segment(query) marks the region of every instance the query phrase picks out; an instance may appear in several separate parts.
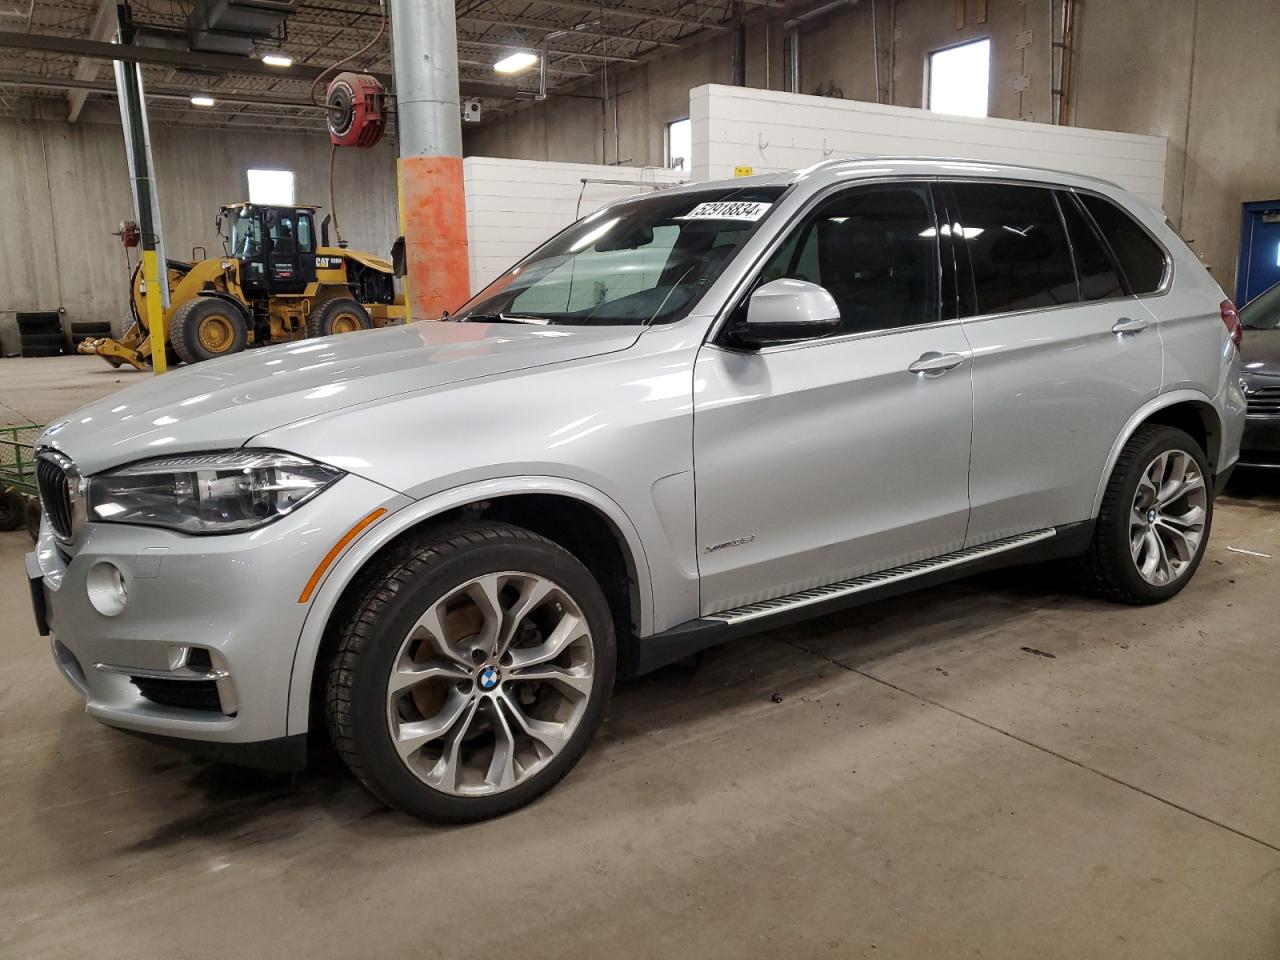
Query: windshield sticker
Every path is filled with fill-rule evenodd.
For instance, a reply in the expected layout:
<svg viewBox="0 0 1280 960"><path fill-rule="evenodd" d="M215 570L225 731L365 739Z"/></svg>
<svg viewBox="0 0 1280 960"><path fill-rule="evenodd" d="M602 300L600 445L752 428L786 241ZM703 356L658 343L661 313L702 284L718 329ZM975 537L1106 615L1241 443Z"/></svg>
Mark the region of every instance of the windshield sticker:
<svg viewBox="0 0 1280 960"><path fill-rule="evenodd" d="M766 202L721 201L700 203L687 214L672 219L681 220L700 220L704 219L735 220L754 222L760 220L773 204Z"/></svg>

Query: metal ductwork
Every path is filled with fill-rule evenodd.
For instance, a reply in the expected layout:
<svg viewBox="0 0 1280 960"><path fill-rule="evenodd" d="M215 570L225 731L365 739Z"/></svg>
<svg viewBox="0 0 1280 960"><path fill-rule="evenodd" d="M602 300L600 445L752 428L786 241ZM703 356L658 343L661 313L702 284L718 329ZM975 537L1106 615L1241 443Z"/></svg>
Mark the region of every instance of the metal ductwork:
<svg viewBox="0 0 1280 960"><path fill-rule="evenodd" d="M301 7L301 0L196 0L187 23L188 42L191 50L249 56L258 42L273 37L286 19Z"/></svg>
<svg viewBox="0 0 1280 960"><path fill-rule="evenodd" d="M784 23L784 29L788 31L794 30L804 23L827 15L843 8L856 6L861 0L832 0L832 1L798 14Z"/></svg>

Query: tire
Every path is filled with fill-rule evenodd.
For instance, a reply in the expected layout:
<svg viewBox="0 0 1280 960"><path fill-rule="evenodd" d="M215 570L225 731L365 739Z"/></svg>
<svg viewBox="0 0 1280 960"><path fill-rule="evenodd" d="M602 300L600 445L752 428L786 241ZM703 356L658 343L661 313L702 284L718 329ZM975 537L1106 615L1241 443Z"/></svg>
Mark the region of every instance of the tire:
<svg viewBox="0 0 1280 960"><path fill-rule="evenodd" d="M60 333L46 333L32 334L21 335L21 344L25 347L63 347L66 343L66 337Z"/></svg>
<svg viewBox="0 0 1280 960"><path fill-rule="evenodd" d="M70 325L70 329L73 336L81 336L98 337L111 335L111 323L107 321L73 321Z"/></svg>
<svg viewBox="0 0 1280 960"><path fill-rule="evenodd" d="M22 357L27 358L31 358L54 357L62 355L64 351L62 347L48 346L26 346L24 345L21 352Z"/></svg>
<svg viewBox="0 0 1280 960"><path fill-rule="evenodd" d="M355 776L381 801L426 821L464 823L502 815L533 801L560 781L583 755L601 721L615 676L616 646L609 607L597 582L581 563L561 547L524 529L502 524L477 523L446 526L386 558L364 575L353 599L330 626L338 641L324 688L326 722L335 747ZM483 596L476 582L491 582L506 625L514 606L546 584L552 592L530 606L515 624L519 630L506 655L466 654L481 644L490 623L474 596ZM566 645L562 653L538 665L518 665L553 651L546 645L557 624L585 624L587 632ZM432 724L440 731L401 753L397 750L391 724ZM419 663L447 675L418 680L393 694L389 685L396 668ZM420 626L438 612L442 644ZM519 678L539 671L574 681L574 688L556 681Z"/></svg>
<svg viewBox="0 0 1280 960"><path fill-rule="evenodd" d="M1122 450L1106 488L1090 548L1079 563L1084 582L1093 593L1115 602L1134 604L1157 604L1175 596L1190 580L1201 562L1211 529L1213 511L1212 480L1205 453L1191 436L1177 428L1161 425L1140 426ZM1160 491L1184 491L1161 506L1149 500L1156 486L1143 480L1152 471L1154 476L1171 478L1160 482ZM1176 487L1173 481L1181 464L1185 465L1184 487ZM1161 581L1161 557L1165 557L1165 579ZM1166 458L1163 474L1156 467L1161 458ZM1154 579L1142 570L1151 566Z"/></svg>
<svg viewBox="0 0 1280 960"><path fill-rule="evenodd" d="M369 329L372 327L372 322L365 308L352 298L336 298L319 305L307 318L307 337L318 337Z"/></svg>
<svg viewBox="0 0 1280 960"><path fill-rule="evenodd" d="M198 297L184 304L175 311L170 327L168 339L179 357L185 362L191 364L236 353L244 349L248 338L248 324L242 312L229 303L216 297Z"/></svg>
<svg viewBox="0 0 1280 960"><path fill-rule="evenodd" d="M11 531L17 529L25 523L26 498L13 489L0 491L0 531Z"/></svg>
<svg viewBox="0 0 1280 960"><path fill-rule="evenodd" d="M25 510L26 529L33 543L38 541L41 518L41 511L39 500L33 496L27 499Z"/></svg>

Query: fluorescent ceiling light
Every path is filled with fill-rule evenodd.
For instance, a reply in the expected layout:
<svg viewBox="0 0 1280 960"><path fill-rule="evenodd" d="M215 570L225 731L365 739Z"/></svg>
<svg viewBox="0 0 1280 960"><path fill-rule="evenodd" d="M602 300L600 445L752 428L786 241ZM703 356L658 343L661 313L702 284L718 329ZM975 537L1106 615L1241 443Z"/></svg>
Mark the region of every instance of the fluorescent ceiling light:
<svg viewBox="0 0 1280 960"><path fill-rule="evenodd" d="M195 95L190 98L190 102L193 106L202 107L210 107L214 106L216 102L213 97L206 95Z"/></svg>
<svg viewBox="0 0 1280 960"><path fill-rule="evenodd" d="M536 63L538 59L534 54L522 51L513 53L495 63L494 68L496 72L510 74L524 69Z"/></svg>
<svg viewBox="0 0 1280 960"><path fill-rule="evenodd" d="M269 53L262 56L261 59L264 64L279 67L290 67L293 63L293 58L287 54L281 53Z"/></svg>

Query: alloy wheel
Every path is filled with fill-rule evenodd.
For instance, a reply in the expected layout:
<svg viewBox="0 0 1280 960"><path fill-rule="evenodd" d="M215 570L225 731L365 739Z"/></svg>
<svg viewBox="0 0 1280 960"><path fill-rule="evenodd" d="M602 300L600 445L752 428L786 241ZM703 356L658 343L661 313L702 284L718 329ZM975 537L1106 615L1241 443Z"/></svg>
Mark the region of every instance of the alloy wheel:
<svg viewBox="0 0 1280 960"><path fill-rule="evenodd" d="M534 776L565 748L582 719L594 684L594 645L586 618L572 596L552 581L534 574L511 571L478 576L451 589L422 614L403 641L387 682L387 719L394 747L408 769L431 788L456 796L484 796L504 792Z"/></svg>
<svg viewBox="0 0 1280 960"><path fill-rule="evenodd" d="M1203 473L1194 458L1182 450L1165 450L1155 457L1141 475L1133 499L1129 523L1131 554L1139 573L1146 582L1155 586L1166 586L1179 580L1191 566L1201 548L1208 512L1208 493Z"/></svg>

